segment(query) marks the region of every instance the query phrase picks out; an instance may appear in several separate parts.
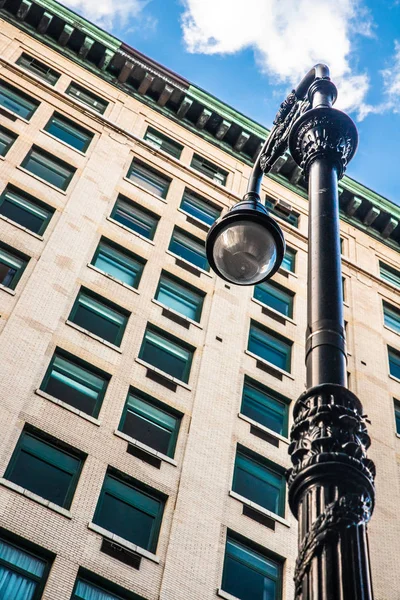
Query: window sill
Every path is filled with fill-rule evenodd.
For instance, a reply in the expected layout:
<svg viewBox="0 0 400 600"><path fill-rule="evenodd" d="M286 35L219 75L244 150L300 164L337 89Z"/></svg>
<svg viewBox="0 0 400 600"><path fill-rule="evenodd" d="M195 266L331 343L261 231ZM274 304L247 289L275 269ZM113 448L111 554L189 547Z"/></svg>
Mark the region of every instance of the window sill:
<svg viewBox="0 0 400 600"><path fill-rule="evenodd" d="M81 156L86 158L86 153L83 152L79 150L68 144L62 140L51 134L45 130L41 128L40 132L52 139L61 144L65 147L75 152Z"/></svg>
<svg viewBox="0 0 400 600"><path fill-rule="evenodd" d="M115 345L85 329L68 320L66 320L65 324L71 327L93 339L100 342L101 343L113 350L119 352L117 353L122 353L122 352L121 348Z"/></svg>
<svg viewBox="0 0 400 600"><path fill-rule="evenodd" d="M72 515L71 512L30 491L4 478L0 478L0 485L8 488L34 501L39 504L48 508L56 512L69 519L72 519Z"/></svg>
<svg viewBox="0 0 400 600"><path fill-rule="evenodd" d="M398 383L400 383L400 378L398 378L390 374L389 373L389 378L397 382Z"/></svg>
<svg viewBox="0 0 400 600"><path fill-rule="evenodd" d="M177 462L171 458L164 454L159 452L145 444L141 442L118 430L114 430L114 435L122 439L132 445L136 446L145 452L155 457L176 467L177 467Z"/></svg>
<svg viewBox="0 0 400 600"><path fill-rule="evenodd" d="M176 254L168 250L166 250L166 254L167 254L187 264L192 268L196 270L200 273L205 275L208 277L212 278L213 276L211 273L197 266Z"/></svg>
<svg viewBox="0 0 400 600"><path fill-rule="evenodd" d="M258 300L253 297L252 297L251 301L263 308L265 307L268 311L276 315L277 319L282 320L289 323L297 326L297 324L293 319L288 317L276 310L272 308Z"/></svg>
<svg viewBox="0 0 400 600"><path fill-rule="evenodd" d="M192 391L192 387L180 380L172 376L151 364L146 362L139 358L136 358L135 361L139 364L156 373L169 380L175 384L187 390Z"/></svg>
<svg viewBox="0 0 400 600"><path fill-rule="evenodd" d="M132 185L139 190L144 192L148 194L152 197L166 204L167 204L167 200L156 194L150 191L146 188L138 184L131 180L127 177L123 177L123 180L127 182ZM168 190L169 192L169 187Z"/></svg>
<svg viewBox="0 0 400 600"><path fill-rule="evenodd" d="M41 241L44 239L42 235L39 235L35 233L23 226L8 218L3 215L0 215L0 219L23 231L24 231L33 237Z"/></svg>
<svg viewBox="0 0 400 600"><path fill-rule="evenodd" d="M219 588L218 590L217 588L217 595L226 600L240 600L239 598L230 594Z"/></svg>
<svg viewBox="0 0 400 600"><path fill-rule="evenodd" d="M0 290L1 290L13 296L17 295L16 294L16 291L11 289L7 287L2 284L0 284Z"/></svg>
<svg viewBox="0 0 400 600"><path fill-rule="evenodd" d="M99 534L103 537L110 540L123 547L158 564L160 561L159 557L143 548L140 547L130 542L103 528L92 522L88 522L87 528Z"/></svg>
<svg viewBox="0 0 400 600"><path fill-rule="evenodd" d="M103 271L90 263L89 264L88 262L87 267L96 272L104 276L118 284L133 292L137 294L141 293L135 288L129 285L124 282L119 280L111 275Z"/></svg>
<svg viewBox="0 0 400 600"><path fill-rule="evenodd" d="M390 332L395 334L398 335L400 334L400 331L397 331L393 329L386 325L384 325L384 329L385 329Z"/></svg>
<svg viewBox="0 0 400 600"><path fill-rule="evenodd" d="M112 217L106 217L106 220L118 226L131 234L135 235L135 236L144 241L154 246L156 244L151 240L149 239L135 231L113 219Z"/></svg>
<svg viewBox="0 0 400 600"><path fill-rule="evenodd" d="M292 277L296 279L298 279L298 275L295 273L284 268L285 267L281 267L278 269L278 273L286 277L287 278Z"/></svg>
<svg viewBox="0 0 400 600"><path fill-rule="evenodd" d="M101 426L101 421L96 418L81 411L59 399L39 389L35 389L35 394L46 399L47 400L73 413L90 422L97 426Z"/></svg>
<svg viewBox="0 0 400 600"><path fill-rule="evenodd" d="M257 355L247 350L245 350L245 354L264 364L268 367L269 370L274 371L281 376L283 375L288 378L294 381L295 379L290 373L261 358Z"/></svg>
<svg viewBox="0 0 400 600"><path fill-rule="evenodd" d="M13 111L10 110L2 106L1 107L1 111L7 113L14 121L18 119L24 123L28 124L31 122L27 119L22 117ZM36 112L37 108L36 108L34 112ZM33 115L32 113L31 118Z"/></svg>
<svg viewBox="0 0 400 600"><path fill-rule="evenodd" d="M289 439L279 434L263 425L241 413L238 413L238 418L248 423L254 427L262 431L284 443L288 445L290 443Z"/></svg>
<svg viewBox="0 0 400 600"><path fill-rule="evenodd" d="M289 528L291 527L290 523L287 520L257 504L231 490L229 492L229 496L250 507L254 510L270 518L275 521L280 523Z"/></svg>
<svg viewBox="0 0 400 600"><path fill-rule="evenodd" d="M62 190L62 189L54 185L39 177L30 171L21 166L16 166L17 170L21 171L26 174L49 187L54 190L66 196L67 194L66 190ZM70 185L72 178L71 180L68 185Z"/></svg>
<svg viewBox="0 0 400 600"><path fill-rule="evenodd" d="M174 314L180 318L186 321L190 324L200 329L204 328L197 322L187 317L165 305L155 299L150 300L158 306Z"/></svg>
<svg viewBox="0 0 400 600"><path fill-rule="evenodd" d="M398 433L396 433L396 437L400 439L400 434Z"/></svg>

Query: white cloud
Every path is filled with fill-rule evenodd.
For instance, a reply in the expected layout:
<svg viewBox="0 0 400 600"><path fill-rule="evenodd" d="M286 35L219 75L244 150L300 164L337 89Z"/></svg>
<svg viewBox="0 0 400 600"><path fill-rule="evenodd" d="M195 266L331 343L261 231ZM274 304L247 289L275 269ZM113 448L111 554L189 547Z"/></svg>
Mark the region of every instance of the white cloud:
<svg viewBox="0 0 400 600"><path fill-rule="evenodd" d="M361 0L233 0L183 0L185 8L182 20L184 40L188 51L210 54L234 53L247 48L253 48L259 68L277 83L289 83L295 86L311 66L319 62L326 62L330 67L333 79L338 85L340 97L338 104L342 109L362 111L369 86L369 77L365 74L351 75L350 62L356 35L373 36L373 25L366 9L361 6Z"/></svg>
<svg viewBox="0 0 400 600"><path fill-rule="evenodd" d="M142 11L150 0L64 0L64 4L86 18L107 30L112 30L115 26L124 27L129 24L130 20L140 18Z"/></svg>

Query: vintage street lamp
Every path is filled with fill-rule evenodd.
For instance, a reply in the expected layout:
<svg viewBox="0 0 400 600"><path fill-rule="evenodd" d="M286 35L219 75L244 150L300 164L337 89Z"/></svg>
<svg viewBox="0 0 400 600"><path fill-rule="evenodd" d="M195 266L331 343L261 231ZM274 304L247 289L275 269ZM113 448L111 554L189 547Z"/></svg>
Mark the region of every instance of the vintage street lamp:
<svg viewBox="0 0 400 600"><path fill-rule="evenodd" d="M268 173L277 159L288 149L296 163L302 168L308 184L309 210L308 284L307 289L308 319L305 346L307 381L307 389L295 403L289 451L293 466L287 473L290 507L299 524L299 549L295 572L295 600L373 600L367 534L367 527L374 505L374 464L367 458L366 451L370 444L361 402L347 387L346 353L344 328L339 226L338 182L356 149L358 137L355 125L346 114L333 108L337 93L326 65L317 64L282 104L274 122L274 126L254 165L245 197L211 227L206 242L207 257L212 268L220 277L236 285L254 285L271 277L281 265L285 247L281 229L261 203L259 193L263 174Z"/></svg>

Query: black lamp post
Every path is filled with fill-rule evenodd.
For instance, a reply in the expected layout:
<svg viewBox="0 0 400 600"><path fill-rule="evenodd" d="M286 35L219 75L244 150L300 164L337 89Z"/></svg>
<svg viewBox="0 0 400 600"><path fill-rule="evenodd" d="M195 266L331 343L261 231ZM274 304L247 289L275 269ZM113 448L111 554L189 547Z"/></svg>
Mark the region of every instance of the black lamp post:
<svg viewBox="0 0 400 600"><path fill-rule="evenodd" d="M355 395L347 389L347 380L339 229L338 182L355 151L358 137L355 125L348 116L332 107L337 95L336 88L330 79L328 66L317 64L282 104L274 122L274 126L254 165L245 197L210 228L206 244L207 256L213 270L224 279L238 285L254 285L271 277L281 265L285 246L282 232L260 201L259 191L263 174L269 172L274 163L288 148L293 158L302 169L309 183L308 319L305 348L306 352L307 389L295 403L289 451L293 466L287 473L290 507L299 524L299 550L295 572L295 600L373 600L366 528L374 506L374 464L365 455L370 443L361 403Z"/></svg>

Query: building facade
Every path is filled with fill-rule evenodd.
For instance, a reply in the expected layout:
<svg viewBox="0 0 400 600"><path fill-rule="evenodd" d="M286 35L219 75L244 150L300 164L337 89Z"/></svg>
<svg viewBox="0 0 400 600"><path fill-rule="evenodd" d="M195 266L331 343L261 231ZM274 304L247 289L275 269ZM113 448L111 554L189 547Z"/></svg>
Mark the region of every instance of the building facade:
<svg viewBox="0 0 400 600"><path fill-rule="evenodd" d="M297 549L297 523L288 508L284 472L290 465L287 453L292 404L305 388L304 345L306 321L307 197L301 171L285 156L263 182L263 198L283 228L288 247L283 265L270 284L240 289L215 278L207 263L203 244L210 224L243 196L253 160L269 131L51 0L4 0L0 1L0 346L2 359L0 385L0 600L213 600L288 600L294 596L293 575ZM377 465L377 505L369 530L375 600L400 599L400 577L396 559L400 551L399 493L400 431L400 208L346 176L340 185L343 280L350 388L359 396L370 419L371 457Z"/></svg>

